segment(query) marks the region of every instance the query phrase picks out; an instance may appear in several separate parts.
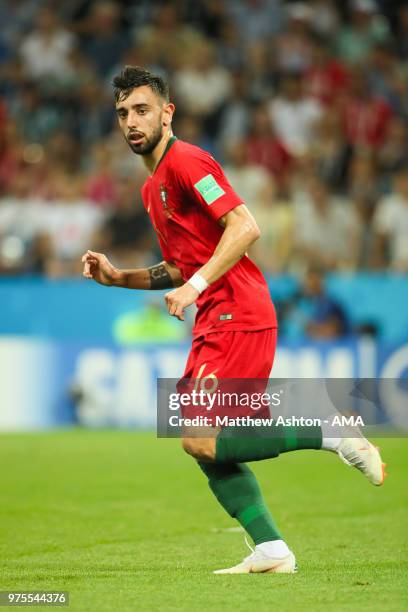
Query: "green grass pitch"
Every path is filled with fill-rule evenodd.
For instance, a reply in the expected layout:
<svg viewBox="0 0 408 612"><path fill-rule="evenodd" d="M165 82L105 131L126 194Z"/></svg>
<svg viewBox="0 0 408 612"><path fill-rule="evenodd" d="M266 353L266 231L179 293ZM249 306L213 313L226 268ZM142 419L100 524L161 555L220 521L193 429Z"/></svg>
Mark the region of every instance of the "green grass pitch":
<svg viewBox="0 0 408 612"><path fill-rule="evenodd" d="M237 563L248 553L242 533L230 529L236 525L221 509L208 491L205 479L190 457L183 453L177 440L157 440L153 434L136 432L72 430L52 433L0 435L1 493L0 590L69 590L71 610L97 611L166 610L249 610L310 611L375 610L388 612L407 609L407 481L408 447L405 439L382 440L381 446L390 475L383 488L374 488L357 471L347 467L331 453L307 451L286 454L277 459L253 464L273 513L298 559L298 575L272 575L214 576L211 570Z"/></svg>

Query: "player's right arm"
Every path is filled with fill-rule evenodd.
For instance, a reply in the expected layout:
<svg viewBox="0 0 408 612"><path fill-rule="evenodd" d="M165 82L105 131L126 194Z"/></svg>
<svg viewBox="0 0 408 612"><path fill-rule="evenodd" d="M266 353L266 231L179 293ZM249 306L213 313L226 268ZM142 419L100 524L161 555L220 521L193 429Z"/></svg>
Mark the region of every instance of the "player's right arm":
<svg viewBox="0 0 408 612"><path fill-rule="evenodd" d="M179 269L171 263L164 261L150 267L145 268L122 270L115 267L104 254L88 250L82 257L82 261L84 265L83 272L84 277L95 281L106 286L114 286L132 289L152 290L178 287L184 283Z"/></svg>

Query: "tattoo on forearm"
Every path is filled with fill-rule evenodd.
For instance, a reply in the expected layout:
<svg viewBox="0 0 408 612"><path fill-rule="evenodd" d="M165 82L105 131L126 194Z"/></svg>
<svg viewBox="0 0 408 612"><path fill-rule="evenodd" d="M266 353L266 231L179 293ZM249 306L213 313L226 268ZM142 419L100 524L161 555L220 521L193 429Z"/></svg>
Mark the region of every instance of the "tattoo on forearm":
<svg viewBox="0 0 408 612"><path fill-rule="evenodd" d="M148 268L150 279L151 286L149 287L152 289L162 289L171 288L174 286L173 281L169 273L164 264L158 264Z"/></svg>

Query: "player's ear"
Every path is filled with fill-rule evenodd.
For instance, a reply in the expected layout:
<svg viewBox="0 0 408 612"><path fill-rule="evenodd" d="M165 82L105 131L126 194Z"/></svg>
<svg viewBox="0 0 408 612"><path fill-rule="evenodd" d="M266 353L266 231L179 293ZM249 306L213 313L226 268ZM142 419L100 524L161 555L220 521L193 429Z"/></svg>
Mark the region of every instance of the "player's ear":
<svg viewBox="0 0 408 612"><path fill-rule="evenodd" d="M163 126L166 127L170 125L172 121L172 119L175 109L175 105L172 103L167 103L163 105Z"/></svg>

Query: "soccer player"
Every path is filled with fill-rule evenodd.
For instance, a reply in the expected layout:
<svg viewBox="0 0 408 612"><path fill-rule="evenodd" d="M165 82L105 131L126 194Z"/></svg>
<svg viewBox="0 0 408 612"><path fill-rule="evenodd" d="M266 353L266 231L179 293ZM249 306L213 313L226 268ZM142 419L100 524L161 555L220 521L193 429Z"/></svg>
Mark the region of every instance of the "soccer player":
<svg viewBox="0 0 408 612"><path fill-rule="evenodd" d="M172 289L164 296L169 314L184 321L184 310L196 302L198 309L193 334L193 340L184 375L188 379L268 379L272 367L277 337L277 320L266 283L260 271L245 253L260 233L255 220L228 182L220 166L211 155L197 147L177 139L173 134L171 125L175 106L169 100L168 86L162 78L139 67L127 66L113 81L119 126L132 152L141 156L150 174L142 189L143 202L159 240L164 261L145 269L120 270L113 266L105 255L88 250L82 258L84 265L83 275L102 284L133 289ZM282 427L277 436L239 436L238 428L228 426L223 428L210 427L201 438L188 433L183 439L184 450L194 457L207 478L210 488L227 513L238 521L255 543L255 550L238 565L215 573L239 573L262 572L291 573L297 570L295 557L280 534L266 505L255 477L245 462L274 458L284 452L307 448L333 450L347 463L357 468L376 486L384 481L383 465L378 450L364 438L334 438L320 428Z"/></svg>

